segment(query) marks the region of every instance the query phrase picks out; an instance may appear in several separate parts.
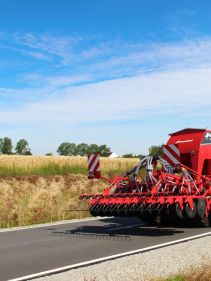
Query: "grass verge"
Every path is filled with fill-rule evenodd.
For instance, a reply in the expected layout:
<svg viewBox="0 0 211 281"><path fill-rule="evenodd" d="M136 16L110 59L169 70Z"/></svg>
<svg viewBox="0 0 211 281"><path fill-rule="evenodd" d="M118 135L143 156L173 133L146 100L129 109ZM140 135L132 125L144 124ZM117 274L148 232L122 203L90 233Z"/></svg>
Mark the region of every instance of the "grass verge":
<svg viewBox="0 0 211 281"><path fill-rule="evenodd" d="M166 278L161 278L153 280L151 281L210 281L211 279L211 269L208 262L200 267L188 269L186 273L182 273L170 276Z"/></svg>
<svg viewBox="0 0 211 281"><path fill-rule="evenodd" d="M108 184L100 180L88 180L86 175L70 175L62 176L56 175L58 176L28 176L8 177L0 178L0 227L6 227L32 225L33 224L51 222L62 220L80 218L89 216L88 205L79 199L79 195L83 193L97 193L103 190Z"/></svg>

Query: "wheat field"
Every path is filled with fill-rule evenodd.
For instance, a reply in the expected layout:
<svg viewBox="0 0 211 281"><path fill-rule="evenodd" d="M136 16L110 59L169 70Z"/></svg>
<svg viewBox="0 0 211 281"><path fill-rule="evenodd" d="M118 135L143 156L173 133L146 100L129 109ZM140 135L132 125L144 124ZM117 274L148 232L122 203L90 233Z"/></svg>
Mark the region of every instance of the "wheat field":
<svg viewBox="0 0 211 281"><path fill-rule="evenodd" d="M0 227L21 226L55 221L67 219L78 218L89 216L89 212L83 211L86 210L79 199L79 195L83 193L100 193L108 184L101 180L88 180L86 175L87 173L87 161L86 157L72 157L50 156L10 156L0 155ZM120 174L130 169L138 163L139 159L125 159L121 158L115 159L101 158L101 171L104 176L111 177ZM80 209L79 211L73 211Z"/></svg>
<svg viewBox="0 0 211 281"><path fill-rule="evenodd" d="M57 175L80 174L87 174L87 158L78 156L28 156L6 155L0 155L0 176L9 176L32 175ZM101 165L101 169L104 174L108 176L113 176L124 172L130 169L138 163L139 159L115 158L116 159L104 158L102 157L100 160Z"/></svg>

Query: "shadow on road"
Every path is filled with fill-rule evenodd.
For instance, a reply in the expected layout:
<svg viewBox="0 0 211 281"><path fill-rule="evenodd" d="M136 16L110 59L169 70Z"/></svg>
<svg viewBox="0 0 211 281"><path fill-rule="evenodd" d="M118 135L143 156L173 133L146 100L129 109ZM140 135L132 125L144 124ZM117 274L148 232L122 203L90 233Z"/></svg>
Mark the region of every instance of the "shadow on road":
<svg viewBox="0 0 211 281"><path fill-rule="evenodd" d="M185 232L181 229L182 230L166 227L157 227L147 226L143 224L140 220L126 220L122 219L117 221L115 218L109 218L111 219L102 220L104 223L104 225L97 226L95 225L86 225L74 227L71 229L55 231L52 230L52 234L57 235L69 235L72 237L82 238L97 239L109 239L123 241L130 241L132 237L137 236L157 237L164 236L168 236ZM106 220L106 225L105 223Z"/></svg>

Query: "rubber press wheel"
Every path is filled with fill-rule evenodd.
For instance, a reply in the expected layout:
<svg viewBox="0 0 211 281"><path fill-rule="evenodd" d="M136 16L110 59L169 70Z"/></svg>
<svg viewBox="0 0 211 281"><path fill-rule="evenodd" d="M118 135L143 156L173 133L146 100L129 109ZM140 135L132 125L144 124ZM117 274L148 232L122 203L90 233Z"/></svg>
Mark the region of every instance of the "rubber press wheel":
<svg viewBox="0 0 211 281"><path fill-rule="evenodd" d="M196 204L197 203L193 202L193 210L188 203L186 203L185 208L185 214L187 218L192 219L196 216L197 211Z"/></svg>
<svg viewBox="0 0 211 281"><path fill-rule="evenodd" d="M183 219L184 218L183 211L179 204L180 203L176 203L175 208L175 212L178 218Z"/></svg>
<svg viewBox="0 0 211 281"><path fill-rule="evenodd" d="M203 199L198 199L197 206L197 212L196 212L198 217L202 219L205 218L206 214L206 201Z"/></svg>
<svg viewBox="0 0 211 281"><path fill-rule="evenodd" d="M198 199L197 204L196 220L196 224L200 226L207 227L210 225L210 216L206 217L206 202L205 200L201 198L202 199Z"/></svg>

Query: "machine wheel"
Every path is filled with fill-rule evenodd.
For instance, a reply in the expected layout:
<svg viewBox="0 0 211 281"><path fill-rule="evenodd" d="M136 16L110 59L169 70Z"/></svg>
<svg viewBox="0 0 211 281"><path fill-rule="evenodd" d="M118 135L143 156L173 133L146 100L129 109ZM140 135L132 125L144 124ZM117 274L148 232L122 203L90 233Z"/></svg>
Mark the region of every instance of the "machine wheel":
<svg viewBox="0 0 211 281"><path fill-rule="evenodd" d="M187 203L186 202L185 209L185 214L187 218L192 219L196 216L197 211L196 204L197 203L193 202L193 209L191 209L189 204Z"/></svg>
<svg viewBox="0 0 211 281"><path fill-rule="evenodd" d="M155 213L152 217L152 225L159 226L163 225L163 216L161 216L158 212L156 215Z"/></svg>
<svg viewBox="0 0 211 281"><path fill-rule="evenodd" d="M180 206L179 203L176 203L175 208L175 212L178 218L183 219L184 218L183 211Z"/></svg>
<svg viewBox="0 0 211 281"><path fill-rule="evenodd" d="M98 214L99 212L99 216L103 216L101 217L105 216L105 212L106 206L105 204L101 204L100 208Z"/></svg>
<svg viewBox="0 0 211 281"><path fill-rule="evenodd" d="M151 216L150 212L146 211L145 211L141 214L142 215L138 217L142 220L142 221L148 225L151 225Z"/></svg>
<svg viewBox="0 0 211 281"><path fill-rule="evenodd" d="M204 217L206 218L200 220L200 225L204 227L209 227L210 226L210 222L208 217Z"/></svg>
<svg viewBox="0 0 211 281"><path fill-rule="evenodd" d="M202 219L204 219L206 215L206 201L203 199L198 199L197 204L197 216Z"/></svg>
<svg viewBox="0 0 211 281"><path fill-rule="evenodd" d="M196 221L197 225L204 227L206 227L210 226L210 213L207 217L206 214L206 202L205 200L201 198L202 199L198 199L197 204Z"/></svg>
<svg viewBox="0 0 211 281"><path fill-rule="evenodd" d="M98 216L98 212L96 210L96 205L95 205L91 206L91 207L89 211L91 215L95 217Z"/></svg>

